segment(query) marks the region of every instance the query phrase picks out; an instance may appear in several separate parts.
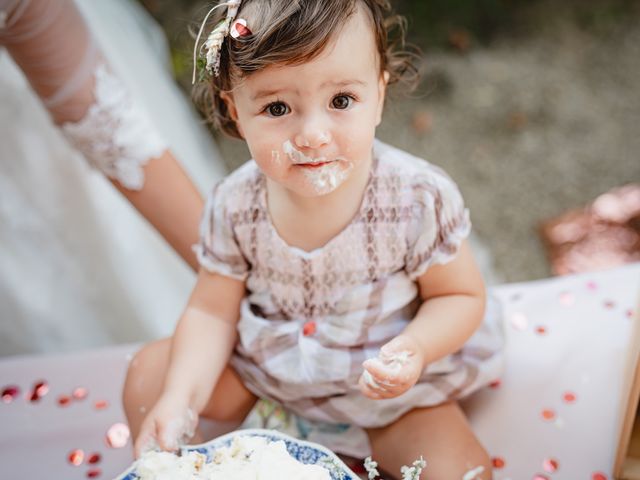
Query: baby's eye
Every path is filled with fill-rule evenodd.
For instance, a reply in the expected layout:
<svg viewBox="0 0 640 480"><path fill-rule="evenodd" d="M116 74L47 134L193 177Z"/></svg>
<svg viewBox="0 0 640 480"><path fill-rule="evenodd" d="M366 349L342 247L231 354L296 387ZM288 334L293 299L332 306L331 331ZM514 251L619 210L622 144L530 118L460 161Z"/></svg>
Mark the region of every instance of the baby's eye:
<svg viewBox="0 0 640 480"><path fill-rule="evenodd" d="M279 117L289 113L289 107L282 102L273 102L266 107L266 111L273 117Z"/></svg>
<svg viewBox="0 0 640 480"><path fill-rule="evenodd" d="M333 97L332 102L332 107L336 109L343 110L348 108L352 104L353 99L350 95L344 94L340 94Z"/></svg>

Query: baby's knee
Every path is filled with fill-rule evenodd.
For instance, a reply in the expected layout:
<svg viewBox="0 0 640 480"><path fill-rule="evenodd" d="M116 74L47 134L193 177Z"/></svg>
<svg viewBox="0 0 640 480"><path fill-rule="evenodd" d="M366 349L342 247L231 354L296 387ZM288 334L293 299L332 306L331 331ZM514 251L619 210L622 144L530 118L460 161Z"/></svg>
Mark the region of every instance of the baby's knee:
<svg viewBox="0 0 640 480"><path fill-rule="evenodd" d="M427 458L427 467L425 470L426 477L430 480L449 480L453 479L462 480L493 480L492 462L490 457L486 451L479 444L469 448L461 449L457 455L452 455L445 458Z"/></svg>

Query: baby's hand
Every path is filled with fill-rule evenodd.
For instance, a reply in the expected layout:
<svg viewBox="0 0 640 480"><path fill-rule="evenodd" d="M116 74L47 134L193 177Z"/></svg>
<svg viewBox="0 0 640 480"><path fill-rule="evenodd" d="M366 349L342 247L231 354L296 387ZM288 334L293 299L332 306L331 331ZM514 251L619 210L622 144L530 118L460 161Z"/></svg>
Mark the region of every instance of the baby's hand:
<svg viewBox="0 0 640 480"><path fill-rule="evenodd" d="M413 387L419 378L424 368L424 362L423 355L417 342L405 335L399 335L383 346L377 358L369 359L362 363L365 370L359 380L359 387L364 395L373 399L384 399L397 397Z"/></svg>
<svg viewBox="0 0 640 480"><path fill-rule="evenodd" d="M198 420L197 414L189 408L185 398L178 396L163 394L145 418L134 446L135 456L137 458L147 451L156 450L177 451L180 445L185 443L194 436Z"/></svg>

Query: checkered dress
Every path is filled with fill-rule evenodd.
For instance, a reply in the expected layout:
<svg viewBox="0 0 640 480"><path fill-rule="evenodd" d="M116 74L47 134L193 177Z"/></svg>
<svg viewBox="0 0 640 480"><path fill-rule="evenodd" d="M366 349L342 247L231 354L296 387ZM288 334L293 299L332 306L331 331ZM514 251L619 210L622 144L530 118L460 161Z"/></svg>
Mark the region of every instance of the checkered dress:
<svg viewBox="0 0 640 480"><path fill-rule="evenodd" d="M357 385L364 359L377 356L380 347L402 331L420 307L416 279L432 265L446 263L454 257L461 242L470 232L469 216L457 187L442 169L376 140L371 173L360 209L349 225L323 247L310 252L289 246L279 236L271 222L267 210L265 177L252 160L215 186L208 199L201 227L201 240L197 248L200 263L207 270L245 281L247 289L238 326L239 340L231 363L250 390L259 396L278 401L297 414L314 421L354 424L363 427L385 426L413 407L437 405L447 400L464 396L496 379L500 375L502 339L498 309L489 308L483 324L462 350L428 366L415 387L399 397L387 400L370 400L360 393Z"/></svg>

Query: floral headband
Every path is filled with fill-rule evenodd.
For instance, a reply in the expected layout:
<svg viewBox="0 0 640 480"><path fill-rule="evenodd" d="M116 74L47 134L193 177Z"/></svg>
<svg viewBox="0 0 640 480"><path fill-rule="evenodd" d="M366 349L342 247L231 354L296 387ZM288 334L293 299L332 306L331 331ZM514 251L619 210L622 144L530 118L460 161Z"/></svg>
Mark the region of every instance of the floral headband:
<svg viewBox="0 0 640 480"><path fill-rule="evenodd" d="M195 42L193 56L194 66L193 70L192 83L195 83L196 79L198 44L207 21L209 17L216 9L224 6L228 7L227 14L224 20L217 25L209 35L204 43L200 48L205 50L206 65L205 69L211 74L219 76L220 50L225 38L230 34L234 38L252 34L247 25L246 19L235 19L242 0L229 0L215 6L209 10L202 23Z"/></svg>

